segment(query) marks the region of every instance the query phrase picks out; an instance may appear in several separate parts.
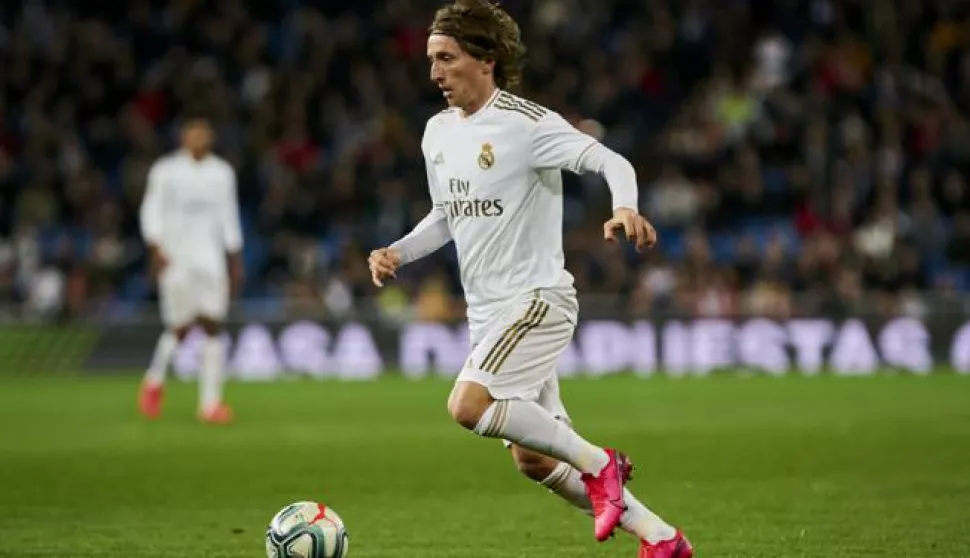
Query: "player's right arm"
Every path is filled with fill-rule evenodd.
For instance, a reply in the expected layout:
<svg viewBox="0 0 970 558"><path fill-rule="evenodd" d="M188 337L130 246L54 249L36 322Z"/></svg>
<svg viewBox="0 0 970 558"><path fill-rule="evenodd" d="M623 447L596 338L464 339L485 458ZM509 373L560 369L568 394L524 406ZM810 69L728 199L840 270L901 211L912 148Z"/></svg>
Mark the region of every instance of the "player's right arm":
<svg viewBox="0 0 970 558"><path fill-rule="evenodd" d="M149 264L152 277L157 279L162 270L167 266L168 261L161 247L164 217L164 207L162 185L164 166L160 161L153 164L148 174L146 187L140 209L140 226L142 236L148 250Z"/></svg>
<svg viewBox="0 0 970 558"><path fill-rule="evenodd" d="M437 183L432 161L425 156L429 191L432 199L432 207L429 212L409 233L386 248L374 250L368 260L374 284L379 287L383 287L383 279L394 278L398 267L424 257L438 250L452 239L445 212L437 201Z"/></svg>

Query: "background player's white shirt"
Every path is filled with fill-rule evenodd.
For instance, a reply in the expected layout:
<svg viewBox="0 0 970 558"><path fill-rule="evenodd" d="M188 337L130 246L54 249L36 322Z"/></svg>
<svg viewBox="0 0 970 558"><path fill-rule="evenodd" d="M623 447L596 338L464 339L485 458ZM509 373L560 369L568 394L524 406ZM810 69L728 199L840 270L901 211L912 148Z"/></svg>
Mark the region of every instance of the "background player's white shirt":
<svg viewBox="0 0 970 558"><path fill-rule="evenodd" d="M579 171L586 151L601 144L591 137L578 131L558 114L514 95L498 90L484 108L465 118L455 109L443 111L429 121L422 143L434 210L415 230L438 226L443 220L456 245L472 334L516 297L535 289L548 289L549 294L560 299L560 306L574 321L578 310L572 276L565 268L562 243L563 209L561 169ZM636 207L635 179L632 201L622 200L619 205ZM424 254L405 254L406 261Z"/></svg>
<svg viewBox="0 0 970 558"><path fill-rule="evenodd" d="M197 161L187 152L180 150L159 159L149 171L146 191L140 213L142 234L146 242L157 244L168 259L171 267L185 273L200 273L219 278L227 275L226 253L240 251L243 243L238 210L236 176L232 167L225 160L211 154Z"/></svg>

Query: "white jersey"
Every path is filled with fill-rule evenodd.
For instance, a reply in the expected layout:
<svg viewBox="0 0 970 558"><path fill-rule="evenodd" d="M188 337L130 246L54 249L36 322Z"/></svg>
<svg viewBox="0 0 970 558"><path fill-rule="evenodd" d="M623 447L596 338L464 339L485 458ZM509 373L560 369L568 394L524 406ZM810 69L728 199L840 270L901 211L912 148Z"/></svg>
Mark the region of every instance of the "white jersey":
<svg viewBox="0 0 970 558"><path fill-rule="evenodd" d="M156 244L168 259L172 268L189 273L200 273L216 277L225 277L227 273L226 253L240 251L243 243L238 210L235 171L225 160L211 154L197 161L189 153L181 150L157 160L149 172L146 190L140 213L142 234L147 243Z"/></svg>
<svg viewBox="0 0 970 558"><path fill-rule="evenodd" d="M562 240L563 212L562 169L580 172L587 151L602 144L572 126L557 113L504 91L498 90L483 108L466 118L456 109L446 110L429 119L422 142L422 146L434 210L415 230L434 226L434 221L445 221L450 238L455 241L473 338L476 330L516 297L537 289L545 289L574 322L578 310L572 276L565 268ZM636 207L635 186L632 201L624 200L620 205ZM405 262L424 254L405 254Z"/></svg>

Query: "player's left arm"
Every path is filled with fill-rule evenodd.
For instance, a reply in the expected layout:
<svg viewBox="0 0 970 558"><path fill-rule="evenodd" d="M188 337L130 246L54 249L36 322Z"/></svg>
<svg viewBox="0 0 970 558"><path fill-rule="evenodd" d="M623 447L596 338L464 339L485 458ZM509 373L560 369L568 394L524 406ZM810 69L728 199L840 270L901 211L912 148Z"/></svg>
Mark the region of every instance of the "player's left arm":
<svg viewBox="0 0 970 558"><path fill-rule="evenodd" d="M653 246L657 239L656 231L646 218L638 213L638 189L635 169L627 159L571 125L559 114L549 111L536 123L532 133L532 163L535 168L542 169L553 168L567 170L579 174L595 172L604 178L612 194L613 217L604 223L604 238L611 242L616 240L615 230L622 228L627 238L635 244L638 250Z"/></svg>
<svg viewBox="0 0 970 558"><path fill-rule="evenodd" d="M227 165L225 193L222 206L222 239L225 247L230 281L233 293L238 294L241 290L244 279L244 269L242 256L243 238L240 219L237 189L237 181L235 171Z"/></svg>

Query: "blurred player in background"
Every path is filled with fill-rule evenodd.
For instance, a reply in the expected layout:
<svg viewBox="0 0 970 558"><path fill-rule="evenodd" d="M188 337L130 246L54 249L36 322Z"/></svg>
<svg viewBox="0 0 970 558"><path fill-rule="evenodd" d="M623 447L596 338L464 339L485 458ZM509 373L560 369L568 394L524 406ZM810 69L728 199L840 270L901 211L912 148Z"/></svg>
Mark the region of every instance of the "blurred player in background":
<svg viewBox="0 0 970 558"><path fill-rule="evenodd" d="M450 240L455 241L467 304L472 349L448 401L449 412L458 423L482 436L507 440L520 470L594 517L594 538L607 540L618 525L641 539L639 558L690 558L694 552L685 537L638 501L624 486L633 466L621 452L594 446L573 431L559 396L556 368L558 357L571 341L579 312L572 276L565 270L562 243L563 202L561 170L598 173L607 181L613 197L613 215L604 225L605 240L614 242L619 228L639 251L656 243L656 231L638 211L638 192L635 171L627 160L571 126L559 114L504 90L520 81L523 47L518 26L507 13L485 0L460 0L437 11L428 41L431 76L450 107L428 120L422 143L433 209L410 233L389 247L373 251L368 261L376 286L393 277L398 267L430 254Z"/></svg>
<svg viewBox="0 0 970 558"><path fill-rule="evenodd" d="M207 335L202 352L198 409L200 421L224 424L232 420L232 411L222 400L224 350L219 336L227 313L231 292L238 292L243 280L242 239L237 199L235 171L227 162L212 153L213 131L206 118L190 117L182 124L181 149L158 160L149 171L146 191L141 209L141 229L149 254L150 271L158 287L161 315L165 330L159 340L142 385L139 400L140 411L148 418L156 418L161 412L166 371L179 344L194 325L200 326Z"/></svg>

